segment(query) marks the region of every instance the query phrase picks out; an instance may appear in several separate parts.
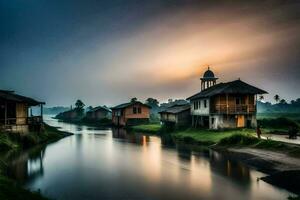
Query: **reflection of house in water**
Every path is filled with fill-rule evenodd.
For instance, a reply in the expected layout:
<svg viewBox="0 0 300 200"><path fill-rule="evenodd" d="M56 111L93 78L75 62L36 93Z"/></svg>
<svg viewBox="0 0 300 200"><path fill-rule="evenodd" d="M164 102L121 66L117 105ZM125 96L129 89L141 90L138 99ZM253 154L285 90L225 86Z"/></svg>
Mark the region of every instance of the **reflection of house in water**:
<svg viewBox="0 0 300 200"><path fill-rule="evenodd" d="M150 140L150 139L149 135L146 135L138 133L128 133L125 129L119 128L113 128L112 131L113 138L123 139L128 142L138 144L143 145L147 144Z"/></svg>
<svg viewBox="0 0 300 200"><path fill-rule="evenodd" d="M239 182L243 182L242 186L248 186L248 182L250 184L251 180L250 179L250 172L249 168L242 164L237 162L232 161L228 159L219 153L215 151L211 150L203 150L199 152L193 152L190 148L185 146L177 145L177 148L178 156L181 160L190 161L192 160L192 157L198 157L202 159L206 158L211 170L223 176L229 177L235 181Z"/></svg>
<svg viewBox="0 0 300 200"><path fill-rule="evenodd" d="M43 164L43 160L45 152L45 147L40 147L27 151L23 152L18 156L17 157L13 156L15 158L9 162L8 167L8 174L13 178L21 182L25 181L32 180L40 176L43 176L44 172Z"/></svg>
<svg viewBox="0 0 300 200"><path fill-rule="evenodd" d="M218 173L231 178L237 181L245 183L243 184L244 186L246 182L250 184L251 180L250 179L250 172L249 168L242 164L238 162L231 161L219 153L215 151L209 151L209 160L211 165L212 170Z"/></svg>

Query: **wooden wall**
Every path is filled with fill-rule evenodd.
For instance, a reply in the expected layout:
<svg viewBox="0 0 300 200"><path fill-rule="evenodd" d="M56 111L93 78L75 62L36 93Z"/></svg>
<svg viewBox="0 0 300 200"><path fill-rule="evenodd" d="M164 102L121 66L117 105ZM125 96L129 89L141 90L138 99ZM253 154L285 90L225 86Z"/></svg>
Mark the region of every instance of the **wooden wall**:
<svg viewBox="0 0 300 200"><path fill-rule="evenodd" d="M16 103L16 124L18 125L22 125L27 124L28 112L28 105L27 105L24 103Z"/></svg>

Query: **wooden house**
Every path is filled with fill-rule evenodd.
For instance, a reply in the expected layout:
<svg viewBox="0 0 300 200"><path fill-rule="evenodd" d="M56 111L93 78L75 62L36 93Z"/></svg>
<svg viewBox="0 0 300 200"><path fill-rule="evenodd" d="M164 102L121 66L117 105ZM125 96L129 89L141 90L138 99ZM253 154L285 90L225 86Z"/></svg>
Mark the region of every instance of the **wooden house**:
<svg viewBox="0 0 300 200"><path fill-rule="evenodd" d="M150 114L150 109L151 107L138 101L133 101L135 102L132 102L121 104L112 108L112 123L117 126L123 126L140 124L147 123L149 122Z"/></svg>
<svg viewBox="0 0 300 200"><path fill-rule="evenodd" d="M25 133L31 130L40 130L41 126L43 122L43 108L44 102L40 102L31 98L19 95L14 93L14 91L0 90L0 129L5 131ZM40 116L35 116L29 115L29 108L33 106L40 106Z"/></svg>
<svg viewBox="0 0 300 200"><path fill-rule="evenodd" d="M256 108L257 94L265 94L267 92L244 82L239 79L231 82L216 84L217 79L212 71L208 69L204 74L203 78L201 78L201 91L198 93L188 98L191 106L192 124L195 127L206 127L211 129L232 128L252 127L256 127L257 123L256 118Z"/></svg>
<svg viewBox="0 0 300 200"><path fill-rule="evenodd" d="M98 121L104 119L111 119L112 117L112 113L111 109L107 108L109 107L103 106L99 106L94 108L93 108L90 110L86 112L86 117L85 115L86 120L91 121Z"/></svg>
<svg viewBox="0 0 300 200"><path fill-rule="evenodd" d="M186 105L174 105L160 112L159 111L161 122L164 124L174 126L186 126L190 124L191 120L190 109L190 105L188 104L184 104Z"/></svg>
<svg viewBox="0 0 300 200"><path fill-rule="evenodd" d="M75 108L73 109L71 109L64 112L62 112L55 116L56 119L59 119L65 121L75 121L73 122L81 120L83 117L83 111L79 110Z"/></svg>

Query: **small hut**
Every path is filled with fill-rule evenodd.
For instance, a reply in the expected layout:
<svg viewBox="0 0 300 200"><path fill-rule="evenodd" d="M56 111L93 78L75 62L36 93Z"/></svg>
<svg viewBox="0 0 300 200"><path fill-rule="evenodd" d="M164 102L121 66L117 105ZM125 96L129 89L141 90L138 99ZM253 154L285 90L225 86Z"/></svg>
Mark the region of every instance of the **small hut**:
<svg viewBox="0 0 300 200"><path fill-rule="evenodd" d="M190 105L188 104L184 104L186 105L174 105L160 112L159 112L161 120L162 123L167 125L178 126L186 126L190 125L191 121L190 109Z"/></svg>
<svg viewBox="0 0 300 200"><path fill-rule="evenodd" d="M35 100L31 98L19 95L14 93L14 91L0 90L0 129L5 131L16 132L26 133L30 130L35 130L40 129L43 122L43 105L46 103ZM31 112L29 115L29 108L33 106L40 106L40 116L32 116Z"/></svg>
<svg viewBox="0 0 300 200"><path fill-rule="evenodd" d="M91 121L97 121L105 119L111 119L112 117L112 113L111 109L107 108L109 107L103 106L98 106L94 108L93 108L90 110L86 112L86 117L85 115L86 120Z"/></svg>
<svg viewBox="0 0 300 200"><path fill-rule="evenodd" d="M119 126L123 126L140 124L147 123L149 122L150 114L150 109L151 107L138 101L135 101L127 103L121 104L112 108L112 121L114 125Z"/></svg>

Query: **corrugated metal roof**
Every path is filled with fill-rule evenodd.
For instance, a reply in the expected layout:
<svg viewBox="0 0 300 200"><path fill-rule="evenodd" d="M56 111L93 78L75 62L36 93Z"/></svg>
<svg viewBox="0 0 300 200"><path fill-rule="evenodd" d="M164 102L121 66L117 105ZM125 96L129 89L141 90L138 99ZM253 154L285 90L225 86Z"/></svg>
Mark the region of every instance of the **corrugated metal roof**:
<svg viewBox="0 0 300 200"><path fill-rule="evenodd" d="M158 113L170 113L174 114L182 112L190 109L190 104L185 104L187 105L175 105L168 108Z"/></svg>
<svg viewBox="0 0 300 200"><path fill-rule="evenodd" d="M191 100L201 98L210 97L219 94L264 94L268 92L248 84L240 80L235 80L235 81L224 83L220 83L210 87L188 98L187 99L187 100Z"/></svg>

